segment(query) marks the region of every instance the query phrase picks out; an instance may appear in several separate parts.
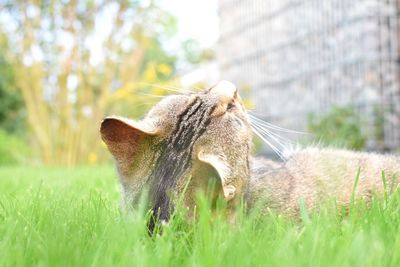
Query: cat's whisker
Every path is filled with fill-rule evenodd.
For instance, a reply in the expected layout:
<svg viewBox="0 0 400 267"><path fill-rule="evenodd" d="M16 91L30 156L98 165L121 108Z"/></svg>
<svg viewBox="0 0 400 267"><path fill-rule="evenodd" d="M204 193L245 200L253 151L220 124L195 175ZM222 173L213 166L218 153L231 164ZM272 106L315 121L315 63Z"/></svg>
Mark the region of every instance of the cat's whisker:
<svg viewBox="0 0 400 267"><path fill-rule="evenodd" d="M249 115L250 120L256 121L263 125L266 128L272 129L283 132L298 134L309 135L309 133L305 132L297 131L284 128L273 124L265 121L251 114L253 112L249 112L248 117Z"/></svg>
<svg viewBox="0 0 400 267"><path fill-rule="evenodd" d="M260 124L256 122L252 121L251 120L251 125L259 126L257 127L264 133L269 136L273 136L280 140L281 142L286 143L290 145L292 145L295 143L289 139L282 136L274 132L267 129Z"/></svg>
<svg viewBox="0 0 400 267"><path fill-rule="evenodd" d="M201 88L192 86L191 88L195 90L193 90L185 88L181 88L173 86L170 87L177 90L183 90L189 93L196 93L196 91L202 91L205 89Z"/></svg>
<svg viewBox="0 0 400 267"><path fill-rule="evenodd" d="M138 95L141 96L148 97L159 98L163 98L166 96L164 95L156 95L152 94L144 93L139 92Z"/></svg>
<svg viewBox="0 0 400 267"><path fill-rule="evenodd" d="M160 88L171 92L175 92L181 94L189 94L194 93L194 91L187 89L185 89L177 87L171 86L167 86L158 84L154 84L143 82L138 83L143 85Z"/></svg>
<svg viewBox="0 0 400 267"><path fill-rule="evenodd" d="M271 130L273 130L288 133L293 134L310 135L310 133L298 131L288 129L277 126L266 122L263 122L262 126Z"/></svg>
<svg viewBox="0 0 400 267"><path fill-rule="evenodd" d="M291 148L291 145L285 144L281 141L272 135L268 133L262 132L261 129L257 128L257 126L252 126L257 129L260 134L263 135L264 138L270 140L271 143L274 142L276 147L278 146L281 153L283 154L283 151L287 151L290 146Z"/></svg>
<svg viewBox="0 0 400 267"><path fill-rule="evenodd" d="M288 151L294 148L296 144L296 143L278 134L273 132L266 129L254 122L252 122L251 125L255 127L258 127L260 133L264 134L268 138L272 139L276 142L280 144L280 145L284 151Z"/></svg>
<svg viewBox="0 0 400 267"><path fill-rule="evenodd" d="M266 144L270 146L279 157L283 160L288 160L296 149L296 145L292 142L290 141L287 146L286 146L280 142L272 136L271 135L272 132L266 133L268 132L263 132L263 134L267 135L267 137L263 135L259 132L263 130L261 129L257 130L256 126L252 124L251 128ZM282 147L281 150L280 150L267 139L268 137L273 139L276 142ZM293 159L291 159L294 164L299 164L296 159L291 158ZM276 137L278 137L277 135L276 135L275 133ZM279 137L281 138L283 138L284 137Z"/></svg>
<svg viewBox="0 0 400 267"><path fill-rule="evenodd" d="M306 134L308 135L309 133L298 131L288 129L280 127L262 120L254 116L250 115L249 114L250 120L251 120L259 122L262 126L266 128L271 129L278 131L289 133L300 134Z"/></svg>
<svg viewBox="0 0 400 267"><path fill-rule="evenodd" d="M286 160L286 158L280 150L273 144L268 140L259 132L257 128L252 126L252 129L255 134L263 141L268 145L269 145L274 152L283 160Z"/></svg>
<svg viewBox="0 0 400 267"><path fill-rule="evenodd" d="M272 133L278 136L283 139L290 140L284 137L279 135L279 134L273 131L276 129L272 129L267 127L258 121L254 120L250 120L250 124L252 124L256 125L265 131Z"/></svg>
<svg viewBox="0 0 400 267"><path fill-rule="evenodd" d="M205 88L195 87L193 86L192 88L197 91L203 91L204 89ZM195 93L194 90L193 93Z"/></svg>
<svg viewBox="0 0 400 267"><path fill-rule="evenodd" d="M251 115L249 115L250 120L254 122L256 122L262 126L264 128L265 128L273 130L278 130L278 128L276 127L274 127L270 125L266 124L266 122L259 119L258 118Z"/></svg>
<svg viewBox="0 0 400 267"><path fill-rule="evenodd" d="M167 86L163 86L167 89L175 90L180 91L184 91L190 93L196 93L194 92L196 91L185 88L169 85ZM203 90L195 87L194 87L193 88L193 89L198 90Z"/></svg>
<svg viewBox="0 0 400 267"><path fill-rule="evenodd" d="M272 140L278 145L282 148L283 152L284 151L288 150L293 147L293 144L280 140L276 137L269 133L266 133L260 132L260 128L259 131L261 134L265 134L263 136Z"/></svg>

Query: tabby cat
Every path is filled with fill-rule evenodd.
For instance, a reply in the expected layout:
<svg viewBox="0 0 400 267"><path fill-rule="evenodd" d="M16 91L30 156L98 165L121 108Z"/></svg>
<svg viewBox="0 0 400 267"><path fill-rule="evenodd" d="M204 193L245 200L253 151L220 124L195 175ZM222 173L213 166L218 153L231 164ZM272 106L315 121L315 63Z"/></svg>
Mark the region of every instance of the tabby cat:
<svg viewBox="0 0 400 267"><path fill-rule="evenodd" d="M192 210L195 205L195 197L198 190L214 196L222 196L233 210L236 203L243 197L249 207L253 207L260 202L263 212L272 209L280 213L297 214L300 199L304 200L306 207L313 208L324 198L335 197L339 203L345 205L349 204L356 175L360 173L356 190L357 196L369 198L373 192L383 193L382 170L392 188L399 185L400 161L398 157L338 150L309 148L296 151L282 163L251 157L252 129L246 110L235 86L228 81L222 81L213 87L203 92L165 97L150 110L142 121L134 121L118 117L106 117L102 123L100 131L102 138L115 159L121 182L125 205L132 206L136 205L145 187L149 190L151 208L156 218L167 222L173 210L175 199L183 193L183 203ZM216 185L210 193L209 181L216 181Z"/></svg>

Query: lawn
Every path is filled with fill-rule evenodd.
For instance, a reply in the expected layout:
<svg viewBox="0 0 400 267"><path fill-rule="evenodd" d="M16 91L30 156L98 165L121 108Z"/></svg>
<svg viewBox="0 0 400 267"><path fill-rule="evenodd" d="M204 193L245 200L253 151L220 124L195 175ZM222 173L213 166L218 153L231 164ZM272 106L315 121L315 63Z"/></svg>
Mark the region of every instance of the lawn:
<svg viewBox="0 0 400 267"><path fill-rule="evenodd" d="M101 167L81 167L72 169L51 167L0 167L0 266L219 266L396 266L400 266L400 194L397 193L386 200L374 200L368 209L364 203L356 202L347 216L342 217L331 208L323 208L319 213L311 215L304 213L301 220L289 220L272 214L262 218L255 215L242 215L236 226L228 225L221 216L211 216L206 205L200 204L200 216L196 223L188 225L177 217L164 229L163 234L150 238L146 230L145 209L141 208L129 215L119 211L119 189L114 169L108 165Z"/></svg>

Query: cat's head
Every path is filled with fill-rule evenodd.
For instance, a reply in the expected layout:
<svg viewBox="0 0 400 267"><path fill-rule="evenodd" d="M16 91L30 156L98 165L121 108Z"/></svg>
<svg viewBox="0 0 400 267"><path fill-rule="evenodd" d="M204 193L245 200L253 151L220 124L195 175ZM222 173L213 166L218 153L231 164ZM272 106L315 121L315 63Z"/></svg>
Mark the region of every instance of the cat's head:
<svg viewBox="0 0 400 267"><path fill-rule="evenodd" d="M169 201L170 191L179 192L189 183L189 192L194 193L197 187L204 187L210 179L218 179L220 194L228 201L241 196L249 176L249 153L251 141L251 129L245 108L235 86L231 82L222 81L213 87L202 92L183 95L167 96L154 106L140 122L117 117L106 117L101 126L101 136L115 159L127 201L135 203L138 197L145 186L149 186L154 208L161 209L169 209Z"/></svg>

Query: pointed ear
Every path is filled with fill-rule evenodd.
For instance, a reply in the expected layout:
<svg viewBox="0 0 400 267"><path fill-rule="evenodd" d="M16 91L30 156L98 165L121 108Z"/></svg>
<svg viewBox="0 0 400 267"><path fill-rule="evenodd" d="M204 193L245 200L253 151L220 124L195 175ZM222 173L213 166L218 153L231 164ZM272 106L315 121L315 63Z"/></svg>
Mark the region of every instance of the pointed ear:
<svg viewBox="0 0 400 267"><path fill-rule="evenodd" d="M228 178L230 173L230 169L229 167L225 162L222 157L217 155L206 153L204 151L200 151L198 154L198 158L199 160L212 166L217 172L220 178L223 190L224 196L226 201L228 201L234 198L236 194L236 188L234 185L228 184Z"/></svg>
<svg viewBox="0 0 400 267"><path fill-rule="evenodd" d="M132 158L137 151L139 145L145 137L156 135L157 133L156 127L151 123L146 123L145 121L139 122L132 121L128 119L124 118L116 117L107 117L102 121L100 131L102 139L105 143L110 151L117 161L128 160Z"/></svg>

